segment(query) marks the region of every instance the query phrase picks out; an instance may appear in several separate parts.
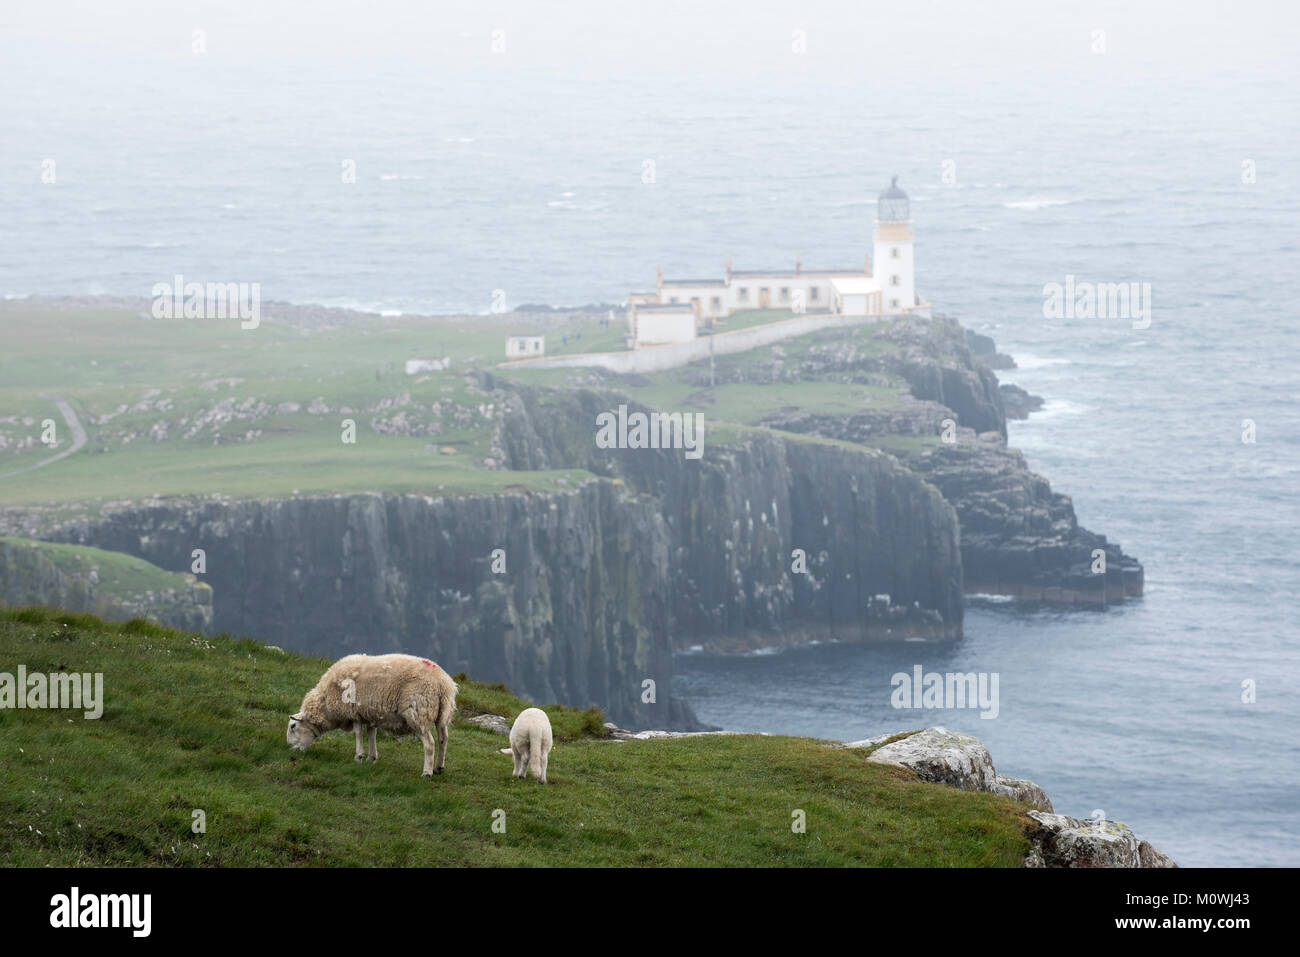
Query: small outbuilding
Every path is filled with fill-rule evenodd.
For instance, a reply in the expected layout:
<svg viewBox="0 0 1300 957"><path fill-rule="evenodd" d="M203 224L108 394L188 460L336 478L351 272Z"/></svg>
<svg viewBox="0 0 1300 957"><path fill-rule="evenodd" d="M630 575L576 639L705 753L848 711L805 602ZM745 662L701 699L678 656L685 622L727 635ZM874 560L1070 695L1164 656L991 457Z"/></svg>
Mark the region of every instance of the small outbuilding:
<svg viewBox="0 0 1300 957"><path fill-rule="evenodd" d="M690 304L634 304L629 307L634 327L636 346L678 343L693 340L697 335L697 309Z"/></svg>
<svg viewBox="0 0 1300 957"><path fill-rule="evenodd" d="M545 334L535 334L533 335L512 335L507 338L506 347L506 358L511 359L539 357L545 355Z"/></svg>
<svg viewBox="0 0 1300 957"><path fill-rule="evenodd" d="M834 313L857 316L881 314L881 288L878 280L870 276L844 276L831 279L832 309Z"/></svg>

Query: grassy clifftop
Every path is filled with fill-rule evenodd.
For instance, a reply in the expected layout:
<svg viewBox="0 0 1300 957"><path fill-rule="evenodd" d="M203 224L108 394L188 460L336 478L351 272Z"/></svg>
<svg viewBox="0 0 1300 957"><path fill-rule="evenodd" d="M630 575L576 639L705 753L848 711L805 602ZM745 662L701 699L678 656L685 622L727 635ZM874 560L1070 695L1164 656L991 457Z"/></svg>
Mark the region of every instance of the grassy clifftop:
<svg viewBox="0 0 1300 957"><path fill-rule="evenodd" d="M210 866L313 865L418 866L435 865L1018 866L1028 848L1025 808L1007 799L922 782L900 769L866 762L863 752L829 748L812 739L743 735L618 742L601 737L594 713L548 705L557 740L547 786L513 780L504 737L463 721L481 711L513 716L527 704L501 687L464 680L442 777L422 780L419 741L382 740L378 765L355 764L350 733L331 733L305 754L292 753L283 740L287 716L324 671L327 661L278 651L249 640L206 638L137 621L114 625L89 616L32 608L0 611L0 672L103 672L103 717L85 721L80 711L0 709L0 864L11 866L78 865ZM796 810L806 814L806 834L791 830ZM206 833L192 833L195 810L205 813Z"/></svg>

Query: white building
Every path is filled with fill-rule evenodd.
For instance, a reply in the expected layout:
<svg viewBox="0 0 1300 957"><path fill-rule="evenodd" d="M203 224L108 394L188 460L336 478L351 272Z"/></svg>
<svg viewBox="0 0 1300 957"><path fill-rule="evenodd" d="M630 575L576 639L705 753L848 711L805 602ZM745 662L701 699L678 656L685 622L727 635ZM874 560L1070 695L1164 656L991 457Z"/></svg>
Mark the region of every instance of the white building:
<svg viewBox="0 0 1300 957"><path fill-rule="evenodd" d="M873 257L865 257L862 269L804 270L801 259L796 258L794 271L734 271L728 258L723 279L665 279L659 270L655 290L628 295L628 322L636 345L694 339L695 332L687 333L683 318L686 309L692 313L696 329L711 327L716 320L747 310L778 310L801 314L896 315L911 313L928 315L930 308L917 297L914 286L913 237L908 196L897 185L896 178L878 197L873 246L875 274L872 269Z"/></svg>
<svg viewBox="0 0 1300 957"><path fill-rule="evenodd" d="M689 341L697 336L697 313L690 304L672 304L643 304L636 307L634 313L630 313L631 331L635 346L668 344Z"/></svg>
<svg viewBox="0 0 1300 957"><path fill-rule="evenodd" d="M534 335L512 335L507 338L506 347L506 359L539 357L545 355L545 337L542 333Z"/></svg>
<svg viewBox="0 0 1300 957"><path fill-rule="evenodd" d="M844 315L881 315L881 289L878 280L871 276L851 276L849 277L836 277L831 280L832 312Z"/></svg>

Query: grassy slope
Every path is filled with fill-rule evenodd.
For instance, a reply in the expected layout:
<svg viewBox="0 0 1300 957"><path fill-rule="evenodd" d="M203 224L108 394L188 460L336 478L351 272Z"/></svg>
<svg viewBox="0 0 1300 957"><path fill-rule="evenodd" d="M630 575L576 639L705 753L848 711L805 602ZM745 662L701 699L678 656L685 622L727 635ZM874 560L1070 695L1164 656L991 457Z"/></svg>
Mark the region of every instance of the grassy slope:
<svg viewBox="0 0 1300 957"><path fill-rule="evenodd" d="M69 400L90 437L83 452L50 466L0 480L0 505L100 501L163 495L225 494L236 498L353 491L475 492L517 483L548 490L589 477L578 470L502 475L483 468L495 422L478 408L489 399L467 383L464 372L473 366L488 367L503 358L505 335L528 328L461 320L379 319L342 328L307 331L267 320L257 329L242 331L235 320L143 320L123 309L67 309L8 302L0 306L0 429L11 445L0 452L0 473L48 458L52 451L40 445L15 451L13 443L40 435L41 420L54 418L63 449L71 440L70 431L47 395L54 392ZM384 401L405 395L425 410L414 418L427 422L431 404L444 406L438 435L380 434L369 425L374 418L389 419L401 408L380 408ZM451 370L408 377L402 370L406 357L451 356ZM211 414L223 404L251 402L267 407L265 413L218 421ZM349 417L358 425L355 445L341 442L341 422ZM318 396L331 411L321 415L305 411ZM161 421L170 425L161 442L148 434ZM297 403L298 412L277 412L282 403Z"/></svg>
<svg viewBox="0 0 1300 957"><path fill-rule="evenodd" d="M0 304L0 434L9 446L0 450L0 473L48 458L45 446L13 447L40 434L40 421L53 417L63 449L71 435L48 395L54 392L69 400L90 436L85 450L50 466L0 480L0 505L49 504L95 511L105 503L155 496L219 495L241 498L372 491L455 494L497 491L513 483L542 491L574 486L591 476L581 470L506 473L483 468L496 420L481 407L491 399L466 381L465 370L492 367L502 358L504 337L530 327L463 319L429 320L386 318L309 331L268 319L257 329L243 331L235 320L143 320L130 310ZM614 389L658 409L705 412L709 439L732 437L774 411L795 407L844 414L863 407L882 408L896 401L896 388L824 381L769 385L725 385L711 391L699 388L699 367L613 382ZM547 332L548 353L608 348L622 330L588 318ZM789 339L778 348L793 360L812 349L851 338L868 355L896 348L873 327ZM514 370L507 375L517 381L560 387L602 381L587 370ZM382 434L371 423L389 424L404 408L416 424L437 423L437 435ZM402 368L406 357L451 356L451 370L406 377ZM771 347L717 360L722 371L769 364L776 352ZM900 455L929 440L883 436L879 446ZM339 441L344 417L357 422L357 443ZM330 411L318 415L307 410L318 397ZM583 333L565 346L558 341L563 331ZM768 316L754 312L735 317L737 324Z"/></svg>
<svg viewBox="0 0 1300 957"><path fill-rule="evenodd" d="M190 581L186 574L167 571L139 558L119 552L108 551L84 545L60 544L21 538L0 536L0 542L20 547L37 549L62 571L72 577L85 577L94 569L98 574L98 582L95 588L97 596L117 600L140 601L146 593L189 588Z"/></svg>
<svg viewBox="0 0 1300 957"><path fill-rule="evenodd" d="M504 737L457 721L451 730L446 773L422 780L419 741L383 739L378 765L354 763L351 733L332 733L303 755L290 752L283 739L286 720L328 662L221 637L207 639L138 622L114 625L90 617L27 608L0 611L0 671L103 671L106 706L100 721L84 721L79 712L0 710L0 865L725 865L1017 866L1027 849L1024 808L1007 799L920 782L904 770L866 763L862 753L828 748L812 739L729 735L620 743L588 737L595 716L564 707L548 707L557 737L548 786L512 780ZM511 718L526 704L499 687L464 681L460 697L462 712L493 711ZM807 834L791 833L792 810L807 812ZM206 811L207 833L191 834L191 811ZM506 812L506 834L490 830L495 809Z"/></svg>

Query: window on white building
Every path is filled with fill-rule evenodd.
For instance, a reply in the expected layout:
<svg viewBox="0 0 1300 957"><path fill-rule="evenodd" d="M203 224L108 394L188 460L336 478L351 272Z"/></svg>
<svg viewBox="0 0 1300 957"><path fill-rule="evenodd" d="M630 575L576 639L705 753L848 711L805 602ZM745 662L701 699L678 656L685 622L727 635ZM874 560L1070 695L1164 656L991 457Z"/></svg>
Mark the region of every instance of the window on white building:
<svg viewBox="0 0 1300 957"><path fill-rule="evenodd" d="M810 292L810 299L814 301L819 300L819 287L811 287Z"/></svg>
<svg viewBox="0 0 1300 957"><path fill-rule="evenodd" d="M896 274L891 275L890 281L891 285L895 286L899 285L899 276Z"/></svg>
<svg viewBox="0 0 1300 957"><path fill-rule="evenodd" d="M790 297L790 291L789 287L780 287L780 299L783 303L789 301Z"/></svg>
<svg viewBox="0 0 1300 957"><path fill-rule="evenodd" d="M739 301L743 302L747 302L749 298L749 291L747 287L741 287L739 290Z"/></svg>
<svg viewBox="0 0 1300 957"><path fill-rule="evenodd" d="M890 308L897 308L899 305L899 299L890 299Z"/></svg>
<svg viewBox="0 0 1300 957"><path fill-rule="evenodd" d="M890 254L892 258L899 258L900 254L900 251L898 247L891 247Z"/></svg>
<svg viewBox="0 0 1300 957"><path fill-rule="evenodd" d="M711 297L710 306L712 311L719 311L721 307L721 301L720 297Z"/></svg>

